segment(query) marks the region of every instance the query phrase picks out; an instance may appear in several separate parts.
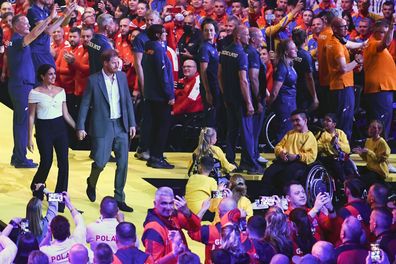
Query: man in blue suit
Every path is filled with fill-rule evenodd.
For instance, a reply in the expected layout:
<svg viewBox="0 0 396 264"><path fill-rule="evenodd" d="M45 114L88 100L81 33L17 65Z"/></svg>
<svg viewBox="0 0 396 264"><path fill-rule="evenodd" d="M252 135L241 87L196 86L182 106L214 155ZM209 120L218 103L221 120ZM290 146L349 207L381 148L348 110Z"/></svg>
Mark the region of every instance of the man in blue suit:
<svg viewBox="0 0 396 264"><path fill-rule="evenodd" d="M85 130L85 123L90 106L92 108L89 133L91 136L93 161L90 175L87 179L87 187L86 192L89 199L93 203L96 199L96 184L99 176L109 159L112 150L114 150L117 164L115 179L115 192L114 197L117 201L119 209L123 211L131 212L134 210L125 203L125 197L124 188L127 176L129 144L128 134L130 139L134 138L136 131L135 126L135 120L131 97L128 88L127 79L125 73L118 71L119 62L119 58L116 51L111 49L102 52L103 69L100 71L91 75L88 80L87 86L82 98L77 125L77 136L79 140L84 139L87 134Z"/></svg>

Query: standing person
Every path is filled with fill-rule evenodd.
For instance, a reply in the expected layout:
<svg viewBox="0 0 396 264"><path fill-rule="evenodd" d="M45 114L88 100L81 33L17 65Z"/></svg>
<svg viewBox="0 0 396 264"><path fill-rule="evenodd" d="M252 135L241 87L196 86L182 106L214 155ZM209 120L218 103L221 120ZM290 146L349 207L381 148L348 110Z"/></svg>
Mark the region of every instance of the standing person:
<svg viewBox="0 0 396 264"><path fill-rule="evenodd" d="M365 82L364 91L369 107L369 115L370 119L377 119L384 123L384 136L386 140L389 136L393 112L392 103L393 105L393 93L396 89L396 67L391 54L389 52L388 48L393 39L394 33L394 23L393 18L389 26L385 21L377 21L373 28L373 34L369 39L367 46L363 53L364 59L364 65L363 63Z"/></svg>
<svg viewBox="0 0 396 264"><path fill-rule="evenodd" d="M292 129L292 124L289 120L291 114L296 108L296 90L297 74L293 66L293 61L297 56L297 50L296 46L292 40L284 40L279 43L277 50L277 57L278 61L277 68L274 74L274 84L269 99L269 104L272 104L272 107L280 124L280 127L276 139L276 144L285 136L288 131Z"/></svg>
<svg viewBox="0 0 396 264"><path fill-rule="evenodd" d="M250 43L245 49L248 56L248 72L251 89L251 94L253 98L253 102L255 110L253 117L254 160L261 164L265 164L269 161L260 156L259 147L259 138L263 124L265 115L265 101L267 88L266 73L266 67L260 59L259 49L264 40L262 32L257 28L253 27L249 29L250 39Z"/></svg>
<svg viewBox="0 0 396 264"><path fill-rule="evenodd" d="M35 72L29 44L42 33L56 15L55 9L53 9L50 16L41 24L36 27L30 32L29 27L29 22L26 16L18 15L14 16L12 20L12 25L14 33L7 51L7 56L12 59L8 60L8 67L10 74L8 81L8 89L14 109L13 116L13 134L14 144L13 153L11 159L11 165L17 168L36 168L37 164L26 158L28 141L28 114L27 110L28 106L28 96L35 83Z"/></svg>
<svg viewBox="0 0 396 264"><path fill-rule="evenodd" d="M213 19L208 18L203 21L201 25L201 29L203 33L203 42L200 46L198 52L198 56L201 80L201 93L204 103L206 115L206 126L211 127L217 127L217 116L221 102L219 84L217 76L218 71L219 57L216 47L215 40L215 36L218 31L217 24Z"/></svg>
<svg viewBox="0 0 396 264"><path fill-rule="evenodd" d="M150 153L150 157L146 165L153 168L173 169L175 166L170 164L164 159L163 154L166 144L170 127L172 105L175 101L173 85L173 76L171 63L166 54L165 42L167 33L162 25L157 24L151 25L147 32L149 40L145 45L145 53L143 57L142 62L144 76L150 76L150 78L146 78L144 82L144 91L145 103L149 109L152 121L149 141L150 145L149 149Z"/></svg>
<svg viewBox="0 0 396 264"><path fill-rule="evenodd" d="M333 101L332 103L334 112L337 116L339 128L344 131L350 140L352 133L353 118L355 102L353 73L353 69L363 63L363 59L362 55L358 54L355 55L355 60L351 61L349 53L345 45L346 43L344 38L347 33L347 24L345 20L341 18L335 18L332 22L331 27L332 25L333 36L326 42L326 56L328 71L329 72L330 94Z"/></svg>
<svg viewBox="0 0 396 264"><path fill-rule="evenodd" d="M128 134L131 140L136 134L134 113L125 73L118 71L118 64L119 58L115 50L108 50L102 53L103 70L90 76L81 103L77 125L77 136L79 140L84 139L87 134L85 130L85 123L90 106L92 108L91 125L90 131L92 138L92 152L93 160L91 172L87 180L87 187L86 192L89 199L93 203L96 199L96 193L95 189L99 176L109 159L112 149L116 154L116 159L117 165L115 179L115 192L114 197L117 201L119 209L123 211L131 212L134 210L125 203L125 197L124 188L127 176L129 143Z"/></svg>
<svg viewBox="0 0 396 264"><path fill-rule="evenodd" d="M134 97L136 98L143 97L142 109L143 108L142 112L139 142L139 145L134 156L138 159L147 161L150 157L149 148L150 143L148 134L149 136L151 129L151 116L149 108L144 99L144 76L143 72L142 61L145 45L145 43L150 40L147 35L147 28L154 24L160 24L161 20L160 16L158 12L149 10L146 14L146 30L138 34L133 41L132 45L132 49L134 58L134 65L137 77L138 83L138 91L134 91Z"/></svg>
<svg viewBox="0 0 396 264"><path fill-rule="evenodd" d="M90 75L98 72L102 70L103 65L101 59L101 55L104 51L112 49L109 38L113 36L116 31L116 25L113 18L110 14L101 14L97 19L98 31L93 37L88 45L89 63L90 71Z"/></svg>
<svg viewBox="0 0 396 264"><path fill-rule="evenodd" d="M37 74L37 78L42 84L31 91L29 95L29 105L28 148L32 153L34 149L33 140L33 126L35 123L36 133L36 140L40 155L40 164L31 184L31 189L35 191L35 184L40 183L45 183L52 165L53 157L53 149L55 149L58 165L58 177L55 192L60 193L67 190L69 169L68 162L68 135L65 121L75 130L75 122L69 113L66 102L66 94L63 88L55 86L56 75L54 66L48 64L44 64L39 67ZM64 203L59 208L59 212L64 210Z"/></svg>
<svg viewBox="0 0 396 264"><path fill-rule="evenodd" d="M255 159L253 140L253 118L254 110L248 80L248 60L245 52L243 46L248 44L249 40L249 31L247 27L243 26L238 26L234 29L233 36L233 43L224 49L221 53L220 63L218 72L220 83L220 88L224 96L224 100L226 105L227 117L227 158L231 163L235 163L235 149L239 131L241 132L242 154L241 156L240 169L245 170L250 174L260 174L264 171Z"/></svg>
<svg viewBox="0 0 396 264"><path fill-rule="evenodd" d="M50 52L50 37L55 30L60 27L63 22L73 13L77 6L77 4L72 1L67 7L65 11L63 16L57 17L58 16L52 17L57 19L43 30L31 44L31 55L35 71L36 73L40 65L45 64L49 64L55 66L55 62L53 57ZM54 1L46 0L34 0L32 5L29 9L27 15L28 20L31 27L34 27L38 25L52 15L50 15L51 11L47 8L52 4L52 9L56 9L57 5L52 3Z"/></svg>

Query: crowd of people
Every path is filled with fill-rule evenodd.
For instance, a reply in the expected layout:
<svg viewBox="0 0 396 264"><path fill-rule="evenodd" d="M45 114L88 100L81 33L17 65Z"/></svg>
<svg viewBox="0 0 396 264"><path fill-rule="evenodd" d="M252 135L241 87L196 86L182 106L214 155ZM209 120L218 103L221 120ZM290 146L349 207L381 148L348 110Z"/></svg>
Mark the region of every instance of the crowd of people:
<svg viewBox="0 0 396 264"><path fill-rule="evenodd" d="M13 151L10 163L16 168L38 168L30 186L34 196L28 203L26 217L12 219L0 237L0 263L132 263L199 263L199 257L189 250L185 234L206 245L205 263L362 263L393 263L396 252L396 206L387 181L392 167L389 162L390 149L387 142L391 135L396 74L395 2L379 0L266 1L254 0L151 0L104 0L88 1L36 0L2 1L0 8L0 46L1 82L7 86L13 107ZM130 142L138 133L139 142L135 157L155 169L174 169L173 165L164 156L172 123L189 121L198 115L203 116L202 130L189 167L185 199L174 195L170 187L160 187L155 194L154 207L148 211L141 240L146 252L140 251L134 223L123 222L122 212L132 212L133 208L126 204L125 184L127 179ZM83 140L88 136L91 146L90 157L93 161L87 183L86 194L91 202L95 202L97 181L108 161L117 161L113 197L105 197L100 204L100 220L86 227L80 212L73 206L67 193L69 168L68 149L74 139ZM323 187L309 209L305 190L306 170L319 160L334 178L337 187L336 200ZM259 142L264 120L269 109L275 113L279 127L275 134L275 159L267 169L267 160L260 155ZM368 137L364 145L351 147L354 113L360 109L367 111ZM54 193L60 195L59 202L49 198L45 183L52 165L54 148L57 156L58 176ZM243 172L263 176L258 193L248 193ZM274 200L264 215L253 215L252 198L260 205L262 194ZM323 121L323 129L316 135L309 131L308 120L313 116ZM368 164L357 169L349 157L352 152L357 154ZM68 208L76 224L72 235L68 219L56 213L63 212ZM40 164L26 158L28 150L34 152L36 146L40 154ZM46 216L42 215L42 201L48 196L49 204ZM236 150L239 145L241 149L240 163L236 163ZM334 200L347 202L336 211ZM216 145L218 138L225 147L224 151ZM212 221L209 226L200 221Z"/></svg>

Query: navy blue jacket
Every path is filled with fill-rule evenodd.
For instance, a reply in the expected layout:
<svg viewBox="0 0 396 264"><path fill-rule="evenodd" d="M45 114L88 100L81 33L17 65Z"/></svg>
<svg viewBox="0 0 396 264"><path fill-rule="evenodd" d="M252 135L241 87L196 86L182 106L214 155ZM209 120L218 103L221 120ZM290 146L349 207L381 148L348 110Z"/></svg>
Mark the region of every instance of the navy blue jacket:
<svg viewBox="0 0 396 264"><path fill-rule="evenodd" d="M145 45L145 51L143 56L142 61L143 72L145 77L144 88L144 98L148 100L155 101L162 101L167 102L170 100L175 98L174 93L174 83L172 65L169 59L166 54L166 48L158 41L148 41Z"/></svg>
<svg viewBox="0 0 396 264"><path fill-rule="evenodd" d="M102 34L95 34L92 39L88 44L89 63L90 69L90 74L93 74L99 71L103 68L103 64L101 59L101 55L105 50L112 49L110 42L108 38Z"/></svg>

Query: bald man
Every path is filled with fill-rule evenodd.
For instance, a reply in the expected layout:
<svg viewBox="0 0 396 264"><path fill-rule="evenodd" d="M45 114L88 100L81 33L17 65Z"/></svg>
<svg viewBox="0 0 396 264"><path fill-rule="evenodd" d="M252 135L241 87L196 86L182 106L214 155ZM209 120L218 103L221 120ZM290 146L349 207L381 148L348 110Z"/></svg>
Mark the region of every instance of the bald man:
<svg viewBox="0 0 396 264"><path fill-rule="evenodd" d="M73 245L69 252L68 261L69 259L70 264L85 264L89 262L88 251L86 247L84 245L80 244L77 244Z"/></svg>
<svg viewBox="0 0 396 264"><path fill-rule="evenodd" d="M235 28L233 32L233 43L225 48L221 53L218 73L220 84L220 88L225 102L227 115L227 146L226 157L231 163L235 163L235 147L240 132L242 149L241 160L239 167L240 170L246 170L248 174L263 174L263 169L256 161L255 156L253 134L253 115L255 111L247 77L248 69L248 59L244 49L249 43L250 35L247 27L240 25Z"/></svg>
<svg viewBox="0 0 396 264"><path fill-rule="evenodd" d="M368 250L366 249L364 241L361 241L364 236L364 235L360 221L356 218L352 216L348 216L344 221L341 228L341 232L340 237L342 241L342 244L336 248L336 252L337 264L356 264L365 263L365 260L368 254Z"/></svg>
<svg viewBox="0 0 396 264"><path fill-rule="evenodd" d="M335 263L335 252L334 245L329 242L325 241L317 241L312 248L312 255L317 258L322 262L320 263Z"/></svg>
<svg viewBox="0 0 396 264"><path fill-rule="evenodd" d="M221 235L220 233L221 229L221 225L220 221L211 225L203 225L198 231L192 232L188 232L189 236L194 240L205 244L205 264L211 263L211 251L216 250L214 249L219 249L220 243L220 239ZM233 198L223 198L219 204L218 209L219 214L220 218L230 211L237 208L237 204Z"/></svg>
<svg viewBox="0 0 396 264"><path fill-rule="evenodd" d="M329 73L330 87L330 95L333 101L332 103L333 107L332 112L336 113L338 121L339 128L344 131L349 139L351 139L352 132L353 118L355 103L353 71L355 68L363 63L363 58L361 54L356 54L355 59L351 62L349 53L346 47L347 24L345 20L339 17L333 19L331 26L333 34L327 42L326 45L326 56Z"/></svg>

